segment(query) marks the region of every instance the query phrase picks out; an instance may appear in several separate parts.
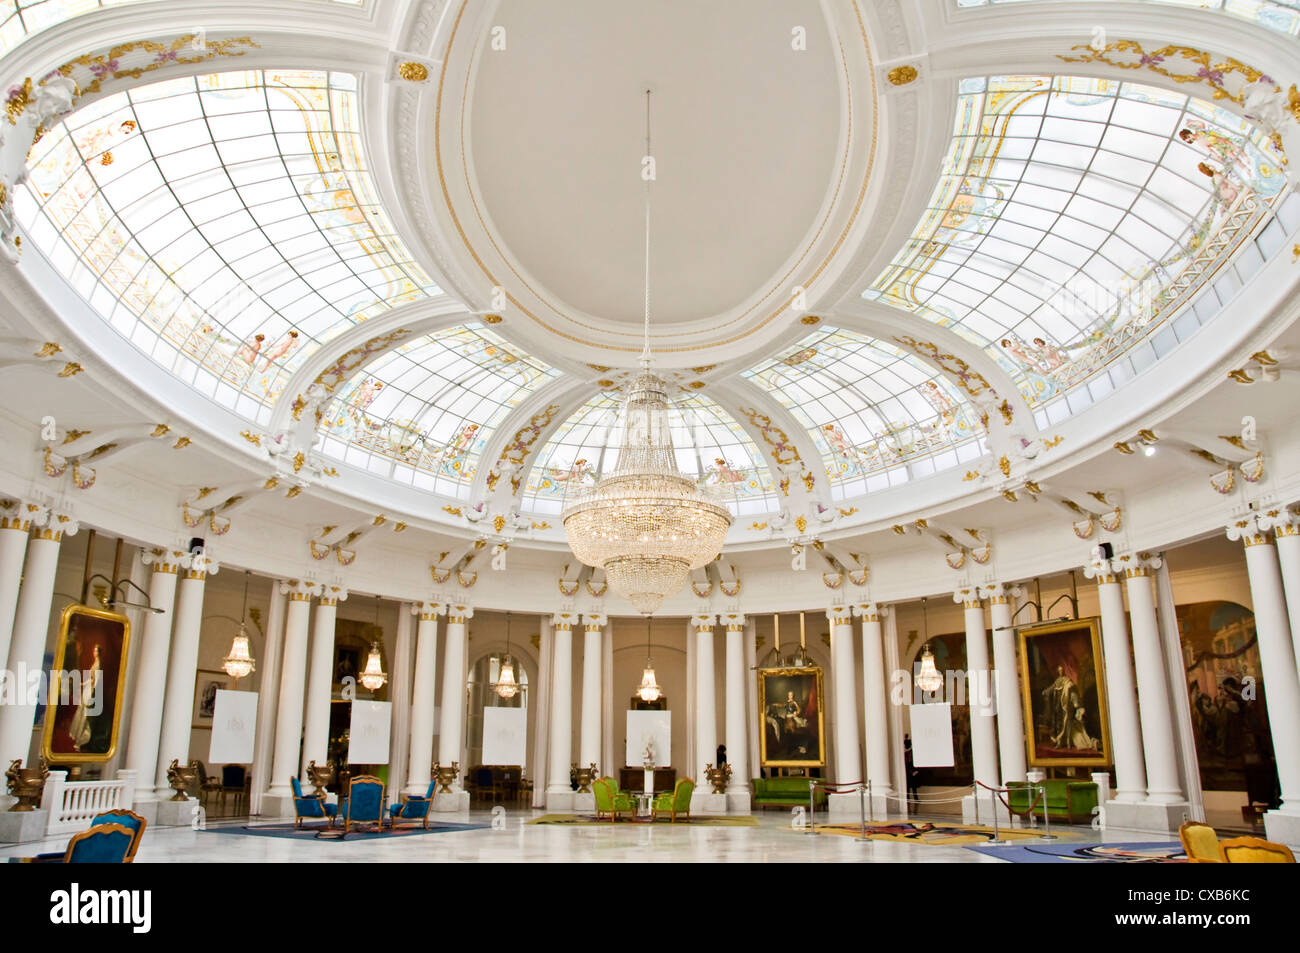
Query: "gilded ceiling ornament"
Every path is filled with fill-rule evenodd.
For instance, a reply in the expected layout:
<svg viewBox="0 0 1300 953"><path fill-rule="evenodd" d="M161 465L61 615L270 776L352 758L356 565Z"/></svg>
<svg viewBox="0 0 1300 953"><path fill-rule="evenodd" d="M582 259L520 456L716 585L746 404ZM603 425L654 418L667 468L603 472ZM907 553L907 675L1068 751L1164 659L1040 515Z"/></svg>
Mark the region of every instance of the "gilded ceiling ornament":
<svg viewBox="0 0 1300 953"><path fill-rule="evenodd" d="M292 468L294 473L298 473L302 468L305 462L305 455L302 450L295 453L295 454L292 460Z"/></svg>
<svg viewBox="0 0 1300 953"><path fill-rule="evenodd" d="M261 447L262 445L261 440L263 435L251 433L249 430L244 430L239 433L243 438L255 446Z"/></svg>
<svg viewBox="0 0 1300 953"><path fill-rule="evenodd" d="M1228 372L1228 377L1235 382L1248 385L1255 382L1243 369L1236 369Z"/></svg>
<svg viewBox="0 0 1300 953"><path fill-rule="evenodd" d="M841 517L848 517L858 512L858 508L854 506L851 506L847 508L838 508L838 511Z"/></svg>
<svg viewBox="0 0 1300 953"><path fill-rule="evenodd" d="M1043 445L1045 449L1051 449L1059 445L1064 441L1064 436L1058 435L1043 441Z"/></svg>
<svg viewBox="0 0 1300 953"><path fill-rule="evenodd" d="M91 430L82 430L70 429L66 431L64 440L62 441L62 445L66 445L75 441L91 433Z"/></svg>
<svg viewBox="0 0 1300 953"><path fill-rule="evenodd" d="M497 514L493 520L493 525L495 532L500 533L505 526L506 520L505 516L501 514Z"/></svg>
<svg viewBox="0 0 1300 953"><path fill-rule="evenodd" d="M288 489L285 495L286 499L296 498L302 491L302 487L298 486L293 486Z"/></svg>
<svg viewBox="0 0 1300 953"><path fill-rule="evenodd" d="M1120 454L1130 455L1135 452L1128 442L1119 441L1114 444L1112 448L1122 453Z"/></svg>
<svg viewBox="0 0 1300 953"><path fill-rule="evenodd" d="M157 424L152 432L151 431L150 437L157 438L165 435L170 431L170 427L164 424Z"/></svg>
<svg viewBox="0 0 1300 953"><path fill-rule="evenodd" d="M1240 464L1239 469L1243 477L1247 482L1252 483L1258 482L1262 478L1264 470L1264 460L1261 452L1252 459Z"/></svg>
<svg viewBox="0 0 1300 953"><path fill-rule="evenodd" d="M1057 57L1067 63L1103 63L1117 68L1130 70L1145 69L1170 79L1179 84L1203 84L1214 90L1213 99L1226 99L1240 106L1244 104L1245 97L1242 91L1232 92L1226 87L1225 80L1232 76L1239 76L1243 84L1253 83L1265 77L1261 71L1230 57L1225 57L1215 63L1212 53L1185 46L1171 45L1148 51L1135 40L1120 40L1108 44L1101 50L1094 49L1090 44L1072 46L1070 51L1082 54L1076 57L1061 55Z"/></svg>
<svg viewBox="0 0 1300 953"><path fill-rule="evenodd" d="M997 409L1002 417L1006 426L1011 426L1013 419L1013 410L1012 406L1008 400L1004 399Z"/></svg>
<svg viewBox="0 0 1300 953"><path fill-rule="evenodd" d="M276 488L279 484L279 479L273 477L266 480L263 487L264 490L271 490Z"/></svg>
<svg viewBox="0 0 1300 953"><path fill-rule="evenodd" d="M588 363L586 366L598 373L607 373L613 369L609 366Z"/></svg>
<svg viewBox="0 0 1300 953"><path fill-rule="evenodd" d="M701 381L692 381L687 386L692 389L702 389L706 387L705 382Z"/></svg>
<svg viewBox="0 0 1300 953"><path fill-rule="evenodd" d="M1105 491L1088 491L1088 495L1092 497L1104 505L1112 505L1107 498Z"/></svg>
<svg viewBox="0 0 1300 953"><path fill-rule="evenodd" d="M84 457L87 461L103 455L117 448L117 445L114 441L97 447Z"/></svg>
<svg viewBox="0 0 1300 953"><path fill-rule="evenodd" d="M603 581L599 587L592 586L590 576L584 584L589 594L595 598L600 598L604 596L608 589L608 581Z"/></svg>
<svg viewBox="0 0 1300 953"><path fill-rule="evenodd" d="M1246 448L1242 437L1238 435L1219 435L1219 439L1226 441L1231 445L1240 449L1245 450Z"/></svg>
<svg viewBox="0 0 1300 953"><path fill-rule="evenodd" d="M562 595L567 596L573 596L578 592L579 586L578 581L574 581L571 588L566 588L564 579L558 579L558 588Z"/></svg>
<svg viewBox="0 0 1300 953"><path fill-rule="evenodd" d="M1072 526L1074 533L1079 539L1084 540L1091 538L1094 534L1096 529L1096 525L1093 518L1090 516L1084 519L1073 521Z"/></svg>
<svg viewBox="0 0 1300 953"><path fill-rule="evenodd" d="M917 69L911 65L904 65L893 68L887 73L887 79L889 83L895 86L901 86L909 84L916 80L919 74Z"/></svg>
<svg viewBox="0 0 1300 953"><path fill-rule="evenodd" d="M689 369L696 375L703 375L715 369L719 365L715 364L710 364L709 365L697 366Z"/></svg>
<svg viewBox="0 0 1300 953"><path fill-rule="evenodd" d="M820 321L820 317L813 315L805 315L800 319L800 323L805 325L812 326L818 324Z"/></svg>
<svg viewBox="0 0 1300 953"><path fill-rule="evenodd" d="M502 316L498 314L486 314L483 318L484 323L491 325L495 325L501 323L503 320Z"/></svg>
<svg viewBox="0 0 1300 953"><path fill-rule="evenodd" d="M5 108L8 120L11 125L17 125L18 120L34 100L32 93L32 78L26 77L22 84L11 88L6 99Z"/></svg>
<svg viewBox="0 0 1300 953"><path fill-rule="evenodd" d="M214 492L219 488L216 487L200 487L195 499L200 500Z"/></svg>
<svg viewBox="0 0 1300 953"><path fill-rule="evenodd" d="M613 387L615 383L613 380L606 378L597 381L597 386L598 386L604 389Z"/></svg>
<svg viewBox="0 0 1300 953"><path fill-rule="evenodd" d="M795 523L796 527L800 533L804 533L807 528L807 520L805 516L801 515L796 518Z"/></svg>
<svg viewBox="0 0 1300 953"><path fill-rule="evenodd" d="M177 439L172 448L178 450L185 448L192 444L192 439L187 436L182 436Z"/></svg>
<svg viewBox="0 0 1300 953"><path fill-rule="evenodd" d="M977 479L982 475L976 470L967 470L962 479L963 482L969 482Z"/></svg>
<svg viewBox="0 0 1300 953"><path fill-rule="evenodd" d="M546 521L539 522L531 521L531 529L538 530L545 530L553 527Z"/></svg>
<svg viewBox="0 0 1300 953"><path fill-rule="evenodd" d="M1235 487L1235 472L1231 467L1221 472L1214 474L1209 477L1210 484L1215 491L1221 495L1225 495L1232 492Z"/></svg>
<svg viewBox="0 0 1300 953"><path fill-rule="evenodd" d="M969 363L956 355L942 352L934 342L920 341L909 335L893 336L894 341L939 365L946 373L955 378L963 390L971 397L980 397L987 393L996 399L997 393L981 373L971 370Z"/></svg>
<svg viewBox="0 0 1300 953"><path fill-rule="evenodd" d="M1120 507L1116 507L1112 512L1103 514L1098 517L1098 521L1102 527L1108 532L1116 532L1122 527L1122 511Z"/></svg>
<svg viewBox="0 0 1300 953"><path fill-rule="evenodd" d="M768 529L769 523L765 521L761 522L756 521L751 524L751 530L758 531Z"/></svg>
<svg viewBox="0 0 1300 953"><path fill-rule="evenodd" d="M1014 490L1007 489L1002 491L1002 494L1007 501L1014 502L1018 502L1018 498Z"/></svg>
<svg viewBox="0 0 1300 953"><path fill-rule="evenodd" d="M1011 468L1010 462L1007 456L1003 456L999 461L999 468L1004 476L1009 476Z"/></svg>
<svg viewBox="0 0 1300 953"><path fill-rule="evenodd" d="M1250 359L1258 363L1263 366L1275 366L1280 362L1266 350L1261 350L1251 355Z"/></svg>
<svg viewBox="0 0 1300 953"><path fill-rule="evenodd" d="M92 468L88 467L84 467L78 462L74 462L72 468L72 474L71 478L74 486L78 489L84 490L90 488L94 483L96 479L96 471Z"/></svg>
<svg viewBox="0 0 1300 953"><path fill-rule="evenodd" d="M50 357L62 351L61 346L54 342L45 342L40 350L34 353L34 356L44 358Z"/></svg>
<svg viewBox="0 0 1300 953"><path fill-rule="evenodd" d="M74 362L68 362L58 374L59 378L69 378L75 376L84 370L81 364Z"/></svg>
<svg viewBox="0 0 1300 953"><path fill-rule="evenodd" d="M822 578L823 582L826 587L833 590L840 588L844 580L843 573L822 572Z"/></svg>
<svg viewBox="0 0 1300 953"><path fill-rule="evenodd" d="M196 44L198 37L191 33L178 37L169 44L146 40L129 42L114 47L105 54L86 54L64 64L54 71L66 77L84 70L78 83L80 96L97 94L104 84L124 77L134 79L168 66L179 66L201 63L221 57L239 57L245 55L249 48L260 48L249 36L211 41L206 38ZM133 60L139 64L135 66L125 65Z"/></svg>
<svg viewBox="0 0 1300 953"><path fill-rule="evenodd" d="M773 458L777 464L786 465L802 461L799 452L783 429L773 424L770 417L754 408L743 408L739 410L746 416L754 427L758 428L765 443L771 448Z"/></svg>
<svg viewBox="0 0 1300 953"><path fill-rule="evenodd" d="M429 77L428 67L421 63L414 61L406 61L399 64L398 69L398 74L400 78L409 82L418 83L424 83Z"/></svg>
<svg viewBox="0 0 1300 953"><path fill-rule="evenodd" d="M454 516L460 517L463 516L463 511L461 507L448 505L444 505L442 508L444 512L446 512Z"/></svg>

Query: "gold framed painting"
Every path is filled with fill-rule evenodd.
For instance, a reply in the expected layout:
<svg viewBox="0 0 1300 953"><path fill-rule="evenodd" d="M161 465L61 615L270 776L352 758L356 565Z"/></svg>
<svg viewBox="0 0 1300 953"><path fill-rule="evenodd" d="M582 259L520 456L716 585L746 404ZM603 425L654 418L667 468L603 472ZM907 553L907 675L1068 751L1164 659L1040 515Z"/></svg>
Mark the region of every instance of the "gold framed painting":
<svg viewBox="0 0 1300 953"><path fill-rule="evenodd" d="M824 697L822 669L815 667L762 669L758 671L758 695L760 722L762 726L760 737L760 764L765 767L822 767L826 764L823 706Z"/></svg>
<svg viewBox="0 0 1300 953"><path fill-rule="evenodd" d="M116 752L127 672L127 658L130 640L130 623L125 615L83 605L71 605L63 612L50 676L48 700L42 737L42 753L51 764L91 764L108 762Z"/></svg>
<svg viewBox="0 0 1300 953"><path fill-rule="evenodd" d="M1112 763L1112 754L1099 621L1096 617L1026 626L1017 630L1022 696L1029 764L1038 767L1106 767Z"/></svg>

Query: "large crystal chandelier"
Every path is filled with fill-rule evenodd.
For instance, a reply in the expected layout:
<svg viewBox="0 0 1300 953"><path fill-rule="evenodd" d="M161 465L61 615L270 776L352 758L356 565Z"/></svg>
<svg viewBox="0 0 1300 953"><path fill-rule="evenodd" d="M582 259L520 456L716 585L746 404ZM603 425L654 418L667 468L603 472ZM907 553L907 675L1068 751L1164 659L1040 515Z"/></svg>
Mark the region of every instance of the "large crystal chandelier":
<svg viewBox="0 0 1300 953"><path fill-rule="evenodd" d="M650 221L649 187L653 175L646 175L644 341L640 373L629 386L620 416L623 425L615 469L565 509L562 518L571 550L584 564L604 570L610 586L643 614L652 614L665 598L685 587L691 570L702 567L719 555L732 518L728 510L702 493L693 479L678 472L670 430L668 384L650 370L649 303ZM652 168L649 132L649 96L647 92L646 168Z"/></svg>

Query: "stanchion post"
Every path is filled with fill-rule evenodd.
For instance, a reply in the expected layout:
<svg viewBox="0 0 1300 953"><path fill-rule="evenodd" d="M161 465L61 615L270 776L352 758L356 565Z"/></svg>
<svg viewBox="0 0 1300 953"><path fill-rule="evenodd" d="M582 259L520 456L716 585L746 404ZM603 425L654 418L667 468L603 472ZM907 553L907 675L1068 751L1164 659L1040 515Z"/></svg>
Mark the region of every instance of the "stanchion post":
<svg viewBox="0 0 1300 953"><path fill-rule="evenodd" d="M1042 808L1045 827L1045 831L1041 838L1049 840L1058 838L1050 833L1050 817L1046 801L1045 788L1040 783L1039 792L1043 799Z"/></svg>
<svg viewBox="0 0 1300 953"><path fill-rule="evenodd" d="M866 832L866 813L864 797L864 787L859 783L860 812L861 826L861 838L864 843L867 839Z"/></svg>
<svg viewBox="0 0 1300 953"><path fill-rule="evenodd" d="M991 808L993 815L994 837L988 844L992 846L1000 846L1005 845L1010 842L1001 839L1000 835L999 824L997 816L996 803L992 801Z"/></svg>
<svg viewBox="0 0 1300 953"><path fill-rule="evenodd" d="M979 815L979 802L978 797L979 783L975 781L972 785L972 794L974 805L974 821L976 826L978 826L980 822Z"/></svg>
<svg viewBox="0 0 1300 953"><path fill-rule="evenodd" d="M871 781L868 779L867 786L867 796L870 813L870 820L874 823L874 804Z"/></svg>
<svg viewBox="0 0 1300 953"><path fill-rule="evenodd" d="M815 793L816 783L815 779L809 778L809 814L807 830L809 834L816 835L815 826Z"/></svg>

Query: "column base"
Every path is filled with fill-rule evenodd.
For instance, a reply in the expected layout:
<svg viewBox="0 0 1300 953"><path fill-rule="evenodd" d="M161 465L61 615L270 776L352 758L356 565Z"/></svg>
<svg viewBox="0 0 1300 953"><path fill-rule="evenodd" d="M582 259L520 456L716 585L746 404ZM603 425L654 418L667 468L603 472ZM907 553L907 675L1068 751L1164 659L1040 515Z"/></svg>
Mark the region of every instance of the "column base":
<svg viewBox="0 0 1300 953"><path fill-rule="evenodd" d="M1112 799L1104 807L1104 823L1107 830L1128 830L1166 834L1175 833L1190 813L1190 805L1186 802L1177 803L1131 802Z"/></svg>
<svg viewBox="0 0 1300 953"><path fill-rule="evenodd" d="M572 805L571 809L573 813L581 813L594 814L596 811L595 798L593 793L589 793L571 792Z"/></svg>
<svg viewBox="0 0 1300 953"><path fill-rule="evenodd" d="M751 791L745 790L744 791L734 792L728 791L725 795L727 806L727 813L732 814L748 814L752 813Z"/></svg>
<svg viewBox="0 0 1300 953"><path fill-rule="evenodd" d="M1274 842L1286 844L1294 849L1300 849L1300 815L1285 813L1279 810L1265 812L1264 817L1266 839Z"/></svg>
<svg viewBox="0 0 1300 953"><path fill-rule="evenodd" d="M436 813L453 813L468 812L470 808L470 794L466 791L454 791L450 793L435 793L431 810Z"/></svg>
<svg viewBox="0 0 1300 953"><path fill-rule="evenodd" d="M298 812L293 809L293 794L262 794L262 809L258 817L277 817L281 818L296 817Z"/></svg>
<svg viewBox="0 0 1300 953"><path fill-rule="evenodd" d="M401 793L410 796L424 796L428 790L430 781L427 780L422 783L416 783L408 784L402 789Z"/></svg>
<svg viewBox="0 0 1300 953"><path fill-rule="evenodd" d="M548 812L559 813L572 813L575 809L575 801L576 793L569 788L562 791L548 790L545 795L545 807ZM592 810L594 814L594 795L592 795Z"/></svg>
<svg viewBox="0 0 1300 953"><path fill-rule="evenodd" d="M136 800L132 806L133 811L143 817L149 826L157 826L157 814L159 802L155 799L150 799L142 801Z"/></svg>
<svg viewBox="0 0 1300 953"><path fill-rule="evenodd" d="M157 827L188 827L192 826L196 817L200 816L201 807L197 798L190 797L183 801L177 801L167 800L158 802L156 820Z"/></svg>
<svg viewBox="0 0 1300 953"><path fill-rule="evenodd" d="M966 824L977 824L992 827L994 810L996 811L998 824L1003 827L1010 826L1011 816L1008 810L995 797L991 792L981 792L980 795L967 795L962 798L962 821ZM975 802L978 796L978 808Z"/></svg>
<svg viewBox="0 0 1300 953"><path fill-rule="evenodd" d="M690 807L691 814L708 815L722 815L728 813L728 796L724 794L716 794L711 791L701 792L697 790L692 793Z"/></svg>
<svg viewBox="0 0 1300 953"><path fill-rule="evenodd" d="M41 840L47 837L48 811L41 809L36 809L25 812L16 812L6 811L0 814L0 843L23 843Z"/></svg>
<svg viewBox="0 0 1300 953"><path fill-rule="evenodd" d="M848 793L833 793L827 795L827 807L829 819L848 819L856 821L862 817L863 803L856 791Z"/></svg>

